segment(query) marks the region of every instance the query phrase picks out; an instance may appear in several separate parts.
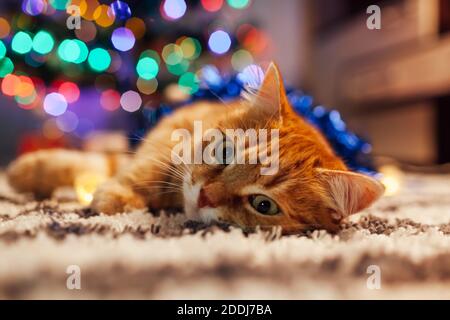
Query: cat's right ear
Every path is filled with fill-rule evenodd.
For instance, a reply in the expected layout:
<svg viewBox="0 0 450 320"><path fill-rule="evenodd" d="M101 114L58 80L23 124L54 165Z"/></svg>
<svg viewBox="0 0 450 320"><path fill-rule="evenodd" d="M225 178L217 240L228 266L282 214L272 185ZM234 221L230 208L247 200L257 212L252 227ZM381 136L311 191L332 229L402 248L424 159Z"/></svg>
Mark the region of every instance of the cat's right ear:
<svg viewBox="0 0 450 320"><path fill-rule="evenodd" d="M261 112L272 117L274 119L282 119L284 111L289 106L288 101L280 72L277 66L274 62L271 62L265 74L263 82L258 91L251 101L252 107Z"/></svg>

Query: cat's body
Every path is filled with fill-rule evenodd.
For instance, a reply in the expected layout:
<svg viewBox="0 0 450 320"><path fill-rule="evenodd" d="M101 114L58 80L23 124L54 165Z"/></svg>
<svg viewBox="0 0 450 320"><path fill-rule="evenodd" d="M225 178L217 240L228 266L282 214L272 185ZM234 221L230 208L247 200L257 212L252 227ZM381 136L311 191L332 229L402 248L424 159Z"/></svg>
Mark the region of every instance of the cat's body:
<svg viewBox="0 0 450 320"><path fill-rule="evenodd" d="M113 177L99 187L94 196L92 207L96 211L111 214L119 213L135 208L149 207L153 209L172 208L184 209L187 215L194 219L223 221L245 228L280 226L286 234L311 228L324 228L331 231L336 231L341 220L345 217L367 207L383 193L383 186L373 179L362 175L349 172L342 160L336 156L324 137L312 126L294 112L287 101L278 69L272 64L268 71L259 93L249 101L235 101L229 104L202 102L182 108L162 120L146 137L135 154L128 159L120 156L111 156L63 150L43 151L21 157L9 167L8 174L11 184L17 189L47 196L59 185L72 185L76 176L84 172L94 171ZM279 170L273 175L262 175L260 170L261 164L232 164L228 165L188 164L175 165L171 159L173 147L179 142L172 139L172 133L177 129L186 129L192 134L194 121L202 121L203 132L209 129L277 129L279 133Z"/></svg>

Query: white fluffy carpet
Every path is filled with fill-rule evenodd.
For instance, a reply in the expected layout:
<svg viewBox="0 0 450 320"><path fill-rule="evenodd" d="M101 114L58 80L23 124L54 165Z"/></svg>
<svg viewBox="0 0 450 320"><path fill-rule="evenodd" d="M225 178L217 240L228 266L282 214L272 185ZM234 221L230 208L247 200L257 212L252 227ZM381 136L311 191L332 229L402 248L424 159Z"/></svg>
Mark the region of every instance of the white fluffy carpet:
<svg viewBox="0 0 450 320"><path fill-rule="evenodd" d="M156 217L144 212L106 216L94 215L74 202L63 201L64 191L56 199L37 202L25 196L15 194L0 175L0 298L62 298L77 299L81 298L236 299L307 299L450 298L450 176L407 175L401 192L391 197L384 197L375 206L352 218L335 237L321 230L298 236L280 237L277 232L244 234L239 230L222 226L205 227L186 221L182 214ZM80 290L67 288L67 268L74 265L80 268ZM380 269L380 289L375 289L367 284L369 265Z"/></svg>

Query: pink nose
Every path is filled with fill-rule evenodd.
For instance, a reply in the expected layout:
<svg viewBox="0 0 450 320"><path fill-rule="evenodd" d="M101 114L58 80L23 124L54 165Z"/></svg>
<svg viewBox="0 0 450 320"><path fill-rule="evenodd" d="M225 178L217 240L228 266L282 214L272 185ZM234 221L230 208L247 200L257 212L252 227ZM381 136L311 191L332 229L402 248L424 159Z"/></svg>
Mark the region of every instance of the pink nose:
<svg viewBox="0 0 450 320"><path fill-rule="evenodd" d="M210 207L215 208L216 206L211 200L208 196L204 189L202 187L199 194L197 207L198 206L199 208Z"/></svg>

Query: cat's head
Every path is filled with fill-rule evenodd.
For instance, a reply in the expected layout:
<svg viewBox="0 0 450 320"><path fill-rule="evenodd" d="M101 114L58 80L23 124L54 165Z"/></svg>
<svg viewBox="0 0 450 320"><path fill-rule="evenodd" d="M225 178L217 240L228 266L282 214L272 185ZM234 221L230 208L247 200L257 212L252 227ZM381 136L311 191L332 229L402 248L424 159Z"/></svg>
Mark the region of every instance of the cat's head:
<svg viewBox="0 0 450 320"><path fill-rule="evenodd" d="M271 156L276 156L279 162L276 170L269 174L262 174L263 163L248 164L248 160L245 164L195 164L190 166L191 172L185 176L183 190L186 213L193 218L199 218L207 222L213 220L227 222L245 229L252 229L258 226L262 228L281 226L284 233L293 233L315 228L323 228L333 232L337 231L342 219L367 207L382 195L384 188L381 183L370 177L349 171L341 159L337 157L323 136L313 127L295 113L288 101L278 68L272 63L268 69L259 91L248 100L243 100L235 107L231 108L212 126L223 131L227 129L278 129L278 151ZM268 137L270 147L274 138ZM243 148L251 148L248 142Z"/></svg>

